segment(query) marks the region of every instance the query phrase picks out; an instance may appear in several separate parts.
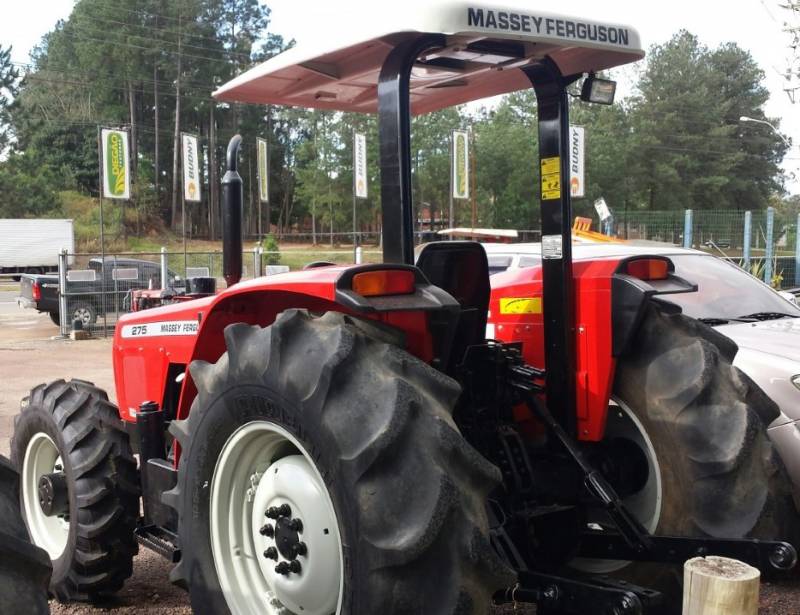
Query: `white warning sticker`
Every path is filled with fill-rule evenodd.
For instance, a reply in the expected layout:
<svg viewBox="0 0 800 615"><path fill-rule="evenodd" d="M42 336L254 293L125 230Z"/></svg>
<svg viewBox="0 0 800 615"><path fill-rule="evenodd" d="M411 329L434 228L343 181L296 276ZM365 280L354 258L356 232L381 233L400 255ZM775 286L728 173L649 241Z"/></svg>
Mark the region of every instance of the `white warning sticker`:
<svg viewBox="0 0 800 615"><path fill-rule="evenodd" d="M562 259L563 250L562 235L546 235L542 237L542 255L544 259Z"/></svg>
<svg viewBox="0 0 800 615"><path fill-rule="evenodd" d="M199 323L195 320L189 321L176 321L158 322L130 325L123 326L121 334L122 338L134 338L164 336L196 336L199 329Z"/></svg>

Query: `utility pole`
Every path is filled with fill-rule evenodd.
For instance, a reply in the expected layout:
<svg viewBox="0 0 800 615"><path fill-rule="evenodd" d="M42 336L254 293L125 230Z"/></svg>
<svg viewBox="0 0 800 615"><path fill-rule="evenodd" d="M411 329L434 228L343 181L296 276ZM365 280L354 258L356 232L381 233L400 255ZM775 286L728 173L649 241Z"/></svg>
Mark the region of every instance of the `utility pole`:
<svg viewBox="0 0 800 615"><path fill-rule="evenodd" d="M787 59L787 67L782 76L787 80L784 89L794 105L800 97L800 0L783 0L777 4L783 9L789 12L789 17L784 23L784 31L790 36L789 48L792 54Z"/></svg>
<svg viewBox="0 0 800 615"><path fill-rule="evenodd" d="M179 10L178 19L178 34L176 88L175 119L173 145L173 167L172 190L171 223L171 227L173 232L177 225L177 215L179 176L180 144L180 124L181 102L181 86L182 56L181 13Z"/></svg>
<svg viewBox="0 0 800 615"><path fill-rule="evenodd" d="M473 232L476 227L477 221L477 206L476 183L476 158L475 137L473 129L470 127L471 146L470 150L471 154L471 191L472 213L472 226Z"/></svg>
<svg viewBox="0 0 800 615"><path fill-rule="evenodd" d="M213 241L216 237L217 204L218 200L217 185L218 187L217 174L216 147L216 132L214 106L213 101L210 106L208 163L209 171L209 192L208 217L209 239Z"/></svg>

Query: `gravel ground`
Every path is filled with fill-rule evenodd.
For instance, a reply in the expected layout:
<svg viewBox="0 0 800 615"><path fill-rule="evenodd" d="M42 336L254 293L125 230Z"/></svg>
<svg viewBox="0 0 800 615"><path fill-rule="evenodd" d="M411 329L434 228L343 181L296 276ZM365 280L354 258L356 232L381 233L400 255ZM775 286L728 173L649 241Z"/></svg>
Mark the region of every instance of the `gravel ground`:
<svg viewBox="0 0 800 615"><path fill-rule="evenodd" d="M93 381L107 390L113 398L113 381L110 340L101 339L75 343L50 340L57 332L47 316L17 309L13 302L14 293L0 291L0 373L3 377L0 392L0 454L8 455L14 415L18 412L20 399L35 385L52 379L77 377ZM134 574L114 601L94 607L80 604L66 605L50 603L53 615L96 615L102 613L112 613L116 615L182 615L191 613L186 593L168 582L170 564L158 555L142 549L134 562ZM759 615L800 615L800 572L778 582L762 583ZM534 607L520 605L515 611L512 605L493 609L494 615L535 614Z"/></svg>

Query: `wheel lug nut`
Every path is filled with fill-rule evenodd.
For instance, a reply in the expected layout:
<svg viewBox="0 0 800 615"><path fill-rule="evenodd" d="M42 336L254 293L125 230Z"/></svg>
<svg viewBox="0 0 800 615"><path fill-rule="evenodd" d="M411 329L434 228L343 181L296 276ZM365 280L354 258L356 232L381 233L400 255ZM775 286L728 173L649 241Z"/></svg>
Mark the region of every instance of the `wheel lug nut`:
<svg viewBox="0 0 800 615"><path fill-rule="evenodd" d="M274 528L271 524L267 524L260 528L260 534L267 537L272 538L274 535Z"/></svg>
<svg viewBox="0 0 800 615"><path fill-rule="evenodd" d="M290 565L286 562L279 562L275 568L275 572L282 575L288 575L290 571Z"/></svg>
<svg viewBox="0 0 800 615"><path fill-rule="evenodd" d="M303 528L303 524L300 518L294 518L289 522L288 526L290 530L297 532L302 532Z"/></svg>
<svg viewBox="0 0 800 615"><path fill-rule="evenodd" d="M288 563L288 565L291 572L297 574L301 572L301 565L299 561L295 560L294 560Z"/></svg>
<svg viewBox="0 0 800 615"><path fill-rule="evenodd" d="M291 516L291 507L287 504L282 504L278 509L278 515L281 517L287 517Z"/></svg>
<svg viewBox="0 0 800 615"><path fill-rule="evenodd" d="M300 542L293 546L293 550L295 557L300 556L305 556L307 553L307 547L304 542Z"/></svg>
<svg viewBox="0 0 800 615"><path fill-rule="evenodd" d="M263 552L264 557L268 559L277 560L278 558L278 552L276 548L274 547L270 547Z"/></svg>
<svg viewBox="0 0 800 615"><path fill-rule="evenodd" d="M268 508L265 513L265 517L272 519L276 519L280 517L280 513L278 508L273 506Z"/></svg>

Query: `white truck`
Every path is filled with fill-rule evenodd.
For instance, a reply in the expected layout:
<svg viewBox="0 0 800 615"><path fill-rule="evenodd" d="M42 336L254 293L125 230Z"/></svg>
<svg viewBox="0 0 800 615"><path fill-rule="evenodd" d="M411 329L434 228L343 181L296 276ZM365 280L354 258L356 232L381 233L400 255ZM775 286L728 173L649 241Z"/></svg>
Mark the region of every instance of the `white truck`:
<svg viewBox="0 0 800 615"><path fill-rule="evenodd" d="M68 219L0 219L0 271L0 275L12 275L16 281L20 277L16 274L29 273L42 274L58 270L58 254L64 248L70 253L74 253L74 242L73 221Z"/></svg>

